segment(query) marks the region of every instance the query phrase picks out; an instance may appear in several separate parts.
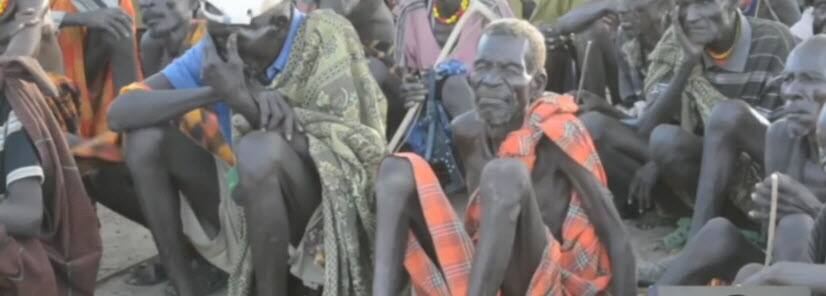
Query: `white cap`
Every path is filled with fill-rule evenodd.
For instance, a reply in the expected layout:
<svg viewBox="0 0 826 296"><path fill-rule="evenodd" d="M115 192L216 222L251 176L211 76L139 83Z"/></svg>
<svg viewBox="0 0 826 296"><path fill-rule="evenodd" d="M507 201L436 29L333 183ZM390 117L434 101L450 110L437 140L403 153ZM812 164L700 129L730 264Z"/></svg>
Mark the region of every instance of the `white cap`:
<svg viewBox="0 0 826 296"><path fill-rule="evenodd" d="M226 24L235 25L248 25L254 17L258 16L279 4L285 0L201 0L201 11L206 18L210 20ZM212 7L209 11L207 8L208 5Z"/></svg>

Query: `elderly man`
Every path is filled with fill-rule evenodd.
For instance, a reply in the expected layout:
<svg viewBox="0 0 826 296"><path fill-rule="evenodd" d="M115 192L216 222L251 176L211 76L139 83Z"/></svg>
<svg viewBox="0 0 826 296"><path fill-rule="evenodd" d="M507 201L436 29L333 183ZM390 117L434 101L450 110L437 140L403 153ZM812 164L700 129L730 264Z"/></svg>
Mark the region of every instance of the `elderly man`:
<svg viewBox="0 0 826 296"><path fill-rule="evenodd" d="M344 18L324 9L306 15L293 8L290 2L269 0L245 1L214 0L204 2L202 13L208 17L208 36L159 73L131 86L114 103L108 116L113 129L127 132L127 163L133 175L144 212L169 275L180 295L200 295L191 278L190 257L184 241L185 235L206 259L230 273L229 295L248 295L254 286L258 295L292 295L300 292L288 290L289 271L311 288L323 285L325 295L368 295L371 277L372 234L375 227L371 189L373 175L386 149L383 123L386 102L370 73L356 32Z"/></svg>
<svg viewBox="0 0 826 296"><path fill-rule="evenodd" d="M90 200L86 194L79 173L64 137L61 125L54 117L48 115L51 111L45 95L56 96L57 90L43 69L31 58L18 57L0 59L0 70L2 74L3 96L0 100L0 118L3 132L0 147L0 163L2 180L0 188L0 290L4 294L24 296L47 295L93 295L98 265L102 251L97 219Z"/></svg>
<svg viewBox="0 0 826 296"><path fill-rule="evenodd" d="M775 264L761 271L762 267L750 263L764 261L764 252L740 235L732 223L723 218L716 218L707 224L690 243L657 283L659 285L704 285L713 277L747 284L768 285L797 285L810 286L820 293L824 291L822 278L826 273L822 244L824 236L823 215L824 207L822 189L826 183L825 174L822 165L824 146L826 142L826 116L821 116L820 124L817 119L826 99L826 36L816 36L802 43L791 52L782 77L783 82L781 95L788 99L784 109L785 115L771 126L767 134L767 172L778 174L778 225L773 256ZM757 207L750 213L752 217L768 223L772 181L768 178L757 185L753 197ZM781 146L782 155L788 158L784 161L770 161L775 146ZM816 141L821 146L819 157L816 146ZM817 226L813 227L813 221L819 216ZM811 265L791 262L813 263L819 265ZM745 265L739 274L735 279L738 270ZM810 235L812 255L810 259Z"/></svg>
<svg viewBox="0 0 826 296"><path fill-rule="evenodd" d="M417 295L497 295L500 291L506 295L593 295L601 293L628 295L635 293L634 260L624 229L604 187L605 175L588 134L574 114L577 108L571 97L545 93L544 54L543 35L526 21L509 19L494 22L483 31L470 80L474 88L476 108L453 121L454 139L465 166L467 185L474 193L467 211L465 228L455 212L462 209L444 195L433 171L421 157L407 152L385 159L380 168L376 187L378 217L374 295L397 295L405 269Z"/></svg>
<svg viewBox="0 0 826 296"><path fill-rule="evenodd" d="M653 205L651 191L657 181L663 181L675 194L662 194L666 196L678 196L682 202L691 204L696 202L691 233L696 233L708 220L719 215L727 200L731 200L742 211L748 211L750 189L760 178L765 133L770 115L782 102L778 95L778 86L770 79L782 71L785 59L794 42L787 28L779 23L746 17L739 13L736 0L694 1L680 1L672 14L672 26L652 53L644 89L649 105L640 117L633 122L621 123L602 114L590 113L584 115L583 120L595 137L601 155L607 162L609 176L618 176L614 188L621 196L629 191L629 201L636 199L641 211ZM629 171L636 171L632 181L626 177ZM668 123L680 123L681 127Z"/></svg>

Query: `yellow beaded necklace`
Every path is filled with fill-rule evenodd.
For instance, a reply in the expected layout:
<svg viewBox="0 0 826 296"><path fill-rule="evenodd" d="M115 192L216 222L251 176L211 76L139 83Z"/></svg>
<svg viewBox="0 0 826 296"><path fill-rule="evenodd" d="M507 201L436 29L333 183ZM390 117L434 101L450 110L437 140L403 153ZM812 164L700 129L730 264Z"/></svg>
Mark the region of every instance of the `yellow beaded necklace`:
<svg viewBox="0 0 826 296"><path fill-rule="evenodd" d="M9 3L10 0L0 0L0 15L3 15L6 11L8 9Z"/></svg>
<svg viewBox="0 0 826 296"><path fill-rule="evenodd" d="M432 14L436 21L446 25L452 25L456 24L461 17L465 12L469 6L470 0L462 0L460 7L453 15L447 18L443 17L440 11L438 4L434 2L432 9Z"/></svg>
<svg viewBox="0 0 826 296"><path fill-rule="evenodd" d="M725 51L721 53L714 52L712 49L708 48L706 50L709 55L718 63L724 62L730 57L734 50L738 39L739 39L741 32L740 25L740 21L739 17L736 24L736 32L734 42L730 48Z"/></svg>

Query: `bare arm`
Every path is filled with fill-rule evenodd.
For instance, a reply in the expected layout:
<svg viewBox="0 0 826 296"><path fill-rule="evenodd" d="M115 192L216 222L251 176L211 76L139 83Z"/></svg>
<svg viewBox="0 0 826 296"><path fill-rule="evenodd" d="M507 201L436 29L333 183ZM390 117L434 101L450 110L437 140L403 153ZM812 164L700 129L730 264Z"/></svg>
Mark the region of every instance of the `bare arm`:
<svg viewBox="0 0 826 296"><path fill-rule="evenodd" d="M151 75L159 72L165 65L161 65L161 60L163 53L163 49L162 44L152 39L148 34L144 34L141 39L140 44L140 51L142 67L143 70L146 75Z"/></svg>
<svg viewBox="0 0 826 296"><path fill-rule="evenodd" d="M665 122L680 112L682 94L685 88L694 66L693 64L687 65L684 63L677 67L675 73L664 92L659 97L654 98L652 106L640 115L638 133L645 138L648 138L652 131L659 125Z"/></svg>
<svg viewBox="0 0 826 296"><path fill-rule="evenodd" d="M8 188L7 199L0 204L0 223L6 227L10 234L29 237L35 237L39 235L41 231L41 225L44 213L44 204L40 179L33 177L29 177L12 182Z"/></svg>
<svg viewBox="0 0 826 296"><path fill-rule="evenodd" d="M18 2L14 17L10 24L6 24L3 26L20 27L19 31L14 34L6 50L3 54L5 56L26 56L33 57L36 53L39 47L43 32L43 19L47 10L46 0L25 0Z"/></svg>
<svg viewBox="0 0 826 296"><path fill-rule="evenodd" d="M553 26L557 32L564 34L572 33L580 31L593 22L611 12L614 8L615 2L610 0L599 0L586 3L561 16Z"/></svg>
<svg viewBox="0 0 826 296"><path fill-rule="evenodd" d="M168 79L162 74L155 74L144 82L153 90L149 91L133 91L117 97L108 111L108 122L111 129L118 132L127 130L155 125L172 120L190 110L218 101L210 86L191 89L174 90Z"/></svg>

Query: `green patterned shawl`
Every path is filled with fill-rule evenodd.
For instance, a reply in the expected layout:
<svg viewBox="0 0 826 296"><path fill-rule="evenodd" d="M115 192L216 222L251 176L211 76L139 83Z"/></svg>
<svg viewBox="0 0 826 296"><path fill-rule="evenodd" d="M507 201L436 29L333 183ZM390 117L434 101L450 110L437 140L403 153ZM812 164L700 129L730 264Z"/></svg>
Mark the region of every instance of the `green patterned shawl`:
<svg viewBox="0 0 826 296"><path fill-rule="evenodd" d="M370 73L359 38L352 26L346 19L329 10L316 10L308 15L295 40L287 67L270 86L285 94L308 138L310 154L318 171L322 185L322 201L316 213L320 218L308 225L302 244L302 250L310 250L316 262L324 267L324 295L358 296L371 294L372 278L373 246L375 227L375 204L372 186L378 166L387 152L385 135L386 99ZM249 260L244 260L230 278L229 295L248 295L252 271Z"/></svg>

